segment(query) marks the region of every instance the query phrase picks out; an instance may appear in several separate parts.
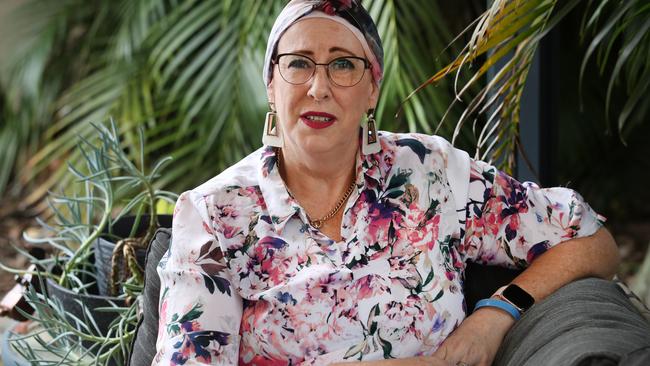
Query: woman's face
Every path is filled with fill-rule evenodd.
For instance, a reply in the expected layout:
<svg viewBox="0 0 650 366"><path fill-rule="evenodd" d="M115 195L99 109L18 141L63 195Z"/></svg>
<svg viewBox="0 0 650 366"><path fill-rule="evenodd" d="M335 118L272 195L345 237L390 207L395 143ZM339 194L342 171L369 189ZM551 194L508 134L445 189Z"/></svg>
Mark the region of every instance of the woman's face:
<svg viewBox="0 0 650 366"><path fill-rule="evenodd" d="M325 66L317 66L314 75L305 84L296 85L286 82L279 73L278 66L274 65L272 80L267 89L269 101L275 104L280 131L284 140L284 148L296 153L314 155L335 151L343 152L356 150L358 146L359 125L362 117L368 109L375 107L379 91L372 80L371 70L365 70L363 77L359 83L351 87L343 87L335 85L329 80ZM361 43L349 29L335 21L321 18L311 18L300 21L289 28L279 40L276 54L293 53L307 56L317 63L327 63L338 57L351 56L366 58ZM322 116L331 117L330 121L323 121Z"/></svg>

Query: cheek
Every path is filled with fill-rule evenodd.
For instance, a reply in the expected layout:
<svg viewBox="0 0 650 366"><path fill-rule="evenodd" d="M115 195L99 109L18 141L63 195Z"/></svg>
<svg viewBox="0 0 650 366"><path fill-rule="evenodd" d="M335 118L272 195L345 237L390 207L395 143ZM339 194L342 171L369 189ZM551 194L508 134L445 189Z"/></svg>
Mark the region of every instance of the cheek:
<svg viewBox="0 0 650 366"><path fill-rule="evenodd" d="M369 98L369 93L365 90L360 90L345 96L340 99L342 108L347 111L347 114L357 122L364 116L367 111L367 106Z"/></svg>
<svg viewBox="0 0 650 366"><path fill-rule="evenodd" d="M296 87L285 82L278 73L277 68L274 69L272 86L276 110L280 115L289 113L299 97L300 91Z"/></svg>
<svg viewBox="0 0 650 366"><path fill-rule="evenodd" d="M365 111L367 108L373 92L373 87L372 83L370 79L365 79L350 91L354 94L350 96L350 100L353 100L356 104L356 108Z"/></svg>
<svg viewBox="0 0 650 366"><path fill-rule="evenodd" d="M298 92L295 88L278 87L275 91L276 95L276 107L278 112L285 117L290 117L291 114L295 113L295 109L300 98L299 90Z"/></svg>

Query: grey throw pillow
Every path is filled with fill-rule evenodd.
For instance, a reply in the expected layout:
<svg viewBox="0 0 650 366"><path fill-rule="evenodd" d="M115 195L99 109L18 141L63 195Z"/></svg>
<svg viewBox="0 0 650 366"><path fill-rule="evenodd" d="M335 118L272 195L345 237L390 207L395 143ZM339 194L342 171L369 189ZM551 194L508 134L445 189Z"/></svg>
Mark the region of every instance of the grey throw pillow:
<svg viewBox="0 0 650 366"><path fill-rule="evenodd" d="M158 330L158 313L160 286L160 279L157 272L157 266L165 252L168 250L171 237L171 229L166 228L162 228L157 230L153 239L147 250L144 279L145 281L141 302L143 313L139 321L134 339L132 345L132 350L129 358L128 365L133 366L147 366L151 364L156 351L156 342Z"/></svg>

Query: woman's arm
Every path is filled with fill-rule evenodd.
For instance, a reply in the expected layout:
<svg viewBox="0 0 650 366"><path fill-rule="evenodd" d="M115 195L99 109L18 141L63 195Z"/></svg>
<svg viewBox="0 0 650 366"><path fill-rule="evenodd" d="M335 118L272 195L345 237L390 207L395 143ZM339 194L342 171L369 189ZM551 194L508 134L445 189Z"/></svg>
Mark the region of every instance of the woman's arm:
<svg viewBox="0 0 650 366"><path fill-rule="evenodd" d="M544 298L562 286L577 279L588 277L597 277L609 279L615 274L619 264L619 255L617 246L613 238L607 229L601 227L597 232L590 236L571 239L553 247L534 261L529 267L516 278L513 282L521 287L534 297L537 302Z"/></svg>
<svg viewBox="0 0 650 366"><path fill-rule="evenodd" d="M238 364L239 328L243 309L241 299L231 284L231 280L221 248L212 228L210 217L207 212L205 198L200 194L189 191L180 196L175 207L170 248L161 261L158 270L161 280L161 292L159 310L159 327L157 341L157 353L151 365L189 364L194 365L234 365Z"/></svg>
<svg viewBox="0 0 650 366"><path fill-rule="evenodd" d="M542 189L532 182L521 183L487 163L471 160L469 166L469 185L466 190L458 188L456 192L457 200L466 202L465 235L459 249L465 260L494 265L514 266L527 269L512 282L530 294L538 302L564 285L577 279L590 276L609 277L614 273L618 265L618 254L615 242L607 231L601 228L602 220L576 191L561 187ZM460 325L443 343L434 355L454 363L461 361L473 365L490 365L504 337L515 321L510 315L500 309L485 307L479 309L463 321Z"/></svg>
<svg viewBox="0 0 650 366"><path fill-rule="evenodd" d="M606 229L600 228L596 233L590 236L571 239L551 248L539 257L525 270L513 282L533 296L537 303L564 285L575 280L586 277L610 278L615 274L619 261L618 249L613 238ZM447 361L454 365L460 361L473 365L490 365L496 354L507 332L515 322L513 318L501 310L492 308L481 308L468 317L443 343L434 355Z"/></svg>
<svg viewBox="0 0 650 366"><path fill-rule="evenodd" d="M608 230L602 228L590 236L571 239L551 248L539 257L527 268L513 282L533 296L537 303L561 287L577 279L588 277L610 278L615 274L619 261L619 256L616 244ZM469 365L491 365L504 337L515 322L511 316L498 309L486 307L478 310L468 317L442 344L432 357L419 357L402 359L361 362L354 365L383 366L416 365L456 365L463 362Z"/></svg>
<svg viewBox="0 0 650 366"><path fill-rule="evenodd" d="M375 361L365 361L353 363L348 362L346 363L339 363L331 364L328 366L348 366L352 365L357 366L446 366L453 365L446 361L434 356L430 356L428 357L416 357L400 359L381 360Z"/></svg>

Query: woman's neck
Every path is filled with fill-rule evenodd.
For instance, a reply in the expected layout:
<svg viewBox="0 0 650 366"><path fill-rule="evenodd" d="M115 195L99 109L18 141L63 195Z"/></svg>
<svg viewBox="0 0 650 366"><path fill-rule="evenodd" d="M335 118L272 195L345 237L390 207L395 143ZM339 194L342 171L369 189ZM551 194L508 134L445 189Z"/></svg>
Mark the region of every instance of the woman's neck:
<svg viewBox="0 0 650 366"><path fill-rule="evenodd" d="M329 210L331 201L336 202L348 188L355 178L357 150L352 146L346 151L338 151L327 154L322 154L317 157L307 154L302 154L289 148L285 148L280 151L280 172L289 190L301 204L308 204L317 196L321 202L325 211Z"/></svg>

